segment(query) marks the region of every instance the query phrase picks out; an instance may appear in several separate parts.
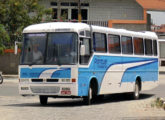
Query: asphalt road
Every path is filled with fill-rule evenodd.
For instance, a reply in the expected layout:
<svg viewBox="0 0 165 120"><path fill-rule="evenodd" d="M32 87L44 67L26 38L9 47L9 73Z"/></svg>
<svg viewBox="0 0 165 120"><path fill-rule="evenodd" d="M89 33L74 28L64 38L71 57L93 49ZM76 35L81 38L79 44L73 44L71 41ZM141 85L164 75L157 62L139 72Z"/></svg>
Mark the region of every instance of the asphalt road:
<svg viewBox="0 0 165 120"><path fill-rule="evenodd" d="M146 91L142 91L142 93L147 94L152 94L157 97L161 97L165 98L165 74L160 74L159 77L159 86L156 87L156 88Z"/></svg>

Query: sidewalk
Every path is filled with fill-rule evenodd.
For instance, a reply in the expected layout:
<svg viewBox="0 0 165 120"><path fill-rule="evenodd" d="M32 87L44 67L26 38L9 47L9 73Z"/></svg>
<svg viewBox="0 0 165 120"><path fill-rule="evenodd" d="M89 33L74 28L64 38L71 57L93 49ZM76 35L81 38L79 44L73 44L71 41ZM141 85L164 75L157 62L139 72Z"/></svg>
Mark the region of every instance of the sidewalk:
<svg viewBox="0 0 165 120"><path fill-rule="evenodd" d="M18 75L2 75L3 77L3 82L6 83L4 82L9 82L18 83L19 80L17 79L19 78Z"/></svg>

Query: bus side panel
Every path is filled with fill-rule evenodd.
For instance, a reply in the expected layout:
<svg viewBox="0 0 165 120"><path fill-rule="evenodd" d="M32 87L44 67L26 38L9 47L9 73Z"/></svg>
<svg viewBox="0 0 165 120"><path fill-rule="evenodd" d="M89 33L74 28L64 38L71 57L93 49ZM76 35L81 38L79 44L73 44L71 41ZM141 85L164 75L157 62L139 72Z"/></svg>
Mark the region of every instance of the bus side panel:
<svg viewBox="0 0 165 120"><path fill-rule="evenodd" d="M158 59L156 58L149 58L131 57L115 56L111 56L95 55L92 60L91 64L87 67L81 68L79 68L78 82L78 95L81 96L87 96L90 81L93 77L97 79L99 86L99 94L122 93L120 92L129 92L133 91L134 86L135 82L137 76L140 76L142 78L142 82L151 81L157 81L158 79Z"/></svg>
<svg viewBox="0 0 165 120"><path fill-rule="evenodd" d="M78 96L87 96L88 94L88 90L91 76L93 76L93 72L95 71L92 70L80 68L79 70L78 81Z"/></svg>
<svg viewBox="0 0 165 120"><path fill-rule="evenodd" d="M145 64L143 65L130 68L127 69L124 73L122 80L122 82L135 82L137 76L139 76L141 78L142 82L149 81L158 81L158 69L157 65L158 67L158 62L153 62L151 63Z"/></svg>
<svg viewBox="0 0 165 120"><path fill-rule="evenodd" d="M132 83L134 84L136 80L137 77L140 77L141 78L142 86L142 90L148 90L153 88L157 86L158 78L158 59L156 58L152 59L154 58L145 58L142 63L141 65L131 67L127 69L126 70L123 75L121 83L121 85L122 87L122 84L127 83ZM123 69L124 67L124 63L134 61L138 59L136 58L123 58Z"/></svg>
<svg viewBox="0 0 165 120"><path fill-rule="evenodd" d="M96 78L98 82L99 88L100 91L100 87L102 83L102 81L106 73L110 71L107 71L109 67L115 64L117 64L123 62L121 61L121 57L117 56L107 56L99 55L95 55L92 60L89 66L81 68L79 68L78 81L78 95L81 96L87 96L88 94L88 90L90 82L90 81L92 78ZM116 72L121 72L121 70L118 69L114 72L118 71ZM108 88L106 87L110 85L108 84L103 88ZM123 67L121 65L120 69ZM114 75L113 78L115 79Z"/></svg>

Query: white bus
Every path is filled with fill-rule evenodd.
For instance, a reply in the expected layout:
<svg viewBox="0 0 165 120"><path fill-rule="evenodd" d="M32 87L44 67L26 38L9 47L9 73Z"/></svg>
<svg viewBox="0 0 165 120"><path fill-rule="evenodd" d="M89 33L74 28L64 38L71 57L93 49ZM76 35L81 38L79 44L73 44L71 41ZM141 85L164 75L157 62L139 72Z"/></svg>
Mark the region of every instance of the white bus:
<svg viewBox="0 0 165 120"><path fill-rule="evenodd" d="M118 93L131 92L135 99L139 99L139 92L143 90L148 90L153 88L158 85L158 56L157 37L155 33L149 32L135 32L122 29L117 29L87 25L82 23L69 23L56 22L52 23L45 23L28 26L23 31L23 46L19 68L19 93L22 95L39 95L40 103L44 106L48 101L48 97L82 97L86 104L89 104L100 95Z"/></svg>

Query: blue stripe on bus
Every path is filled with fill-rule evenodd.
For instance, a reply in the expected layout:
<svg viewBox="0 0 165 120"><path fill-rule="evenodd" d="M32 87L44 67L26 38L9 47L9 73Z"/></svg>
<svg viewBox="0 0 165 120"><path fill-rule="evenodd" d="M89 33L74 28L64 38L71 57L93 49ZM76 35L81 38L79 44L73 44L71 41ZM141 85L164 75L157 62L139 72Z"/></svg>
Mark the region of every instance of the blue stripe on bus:
<svg viewBox="0 0 165 120"><path fill-rule="evenodd" d="M39 78L41 74L45 71L50 70L57 70L58 71L56 71L51 74L51 78L71 78L71 68L60 68L60 70L58 70L56 69L58 68L21 68L20 71L20 78Z"/></svg>
<svg viewBox="0 0 165 120"><path fill-rule="evenodd" d="M86 96L88 93L89 82L90 82L92 76L97 79L99 87L100 89L102 81L106 72L111 66L119 64L135 63L142 62L152 61L153 62L141 65L126 69L121 80L121 82L134 82L135 80L136 75L138 75L142 77L142 81L153 81L158 80L158 74L157 76L158 70L158 59L156 58L147 58L129 57L110 56L94 56L89 67L90 68L79 68L78 73L79 71L78 80L78 95L81 96ZM150 70L150 71L153 70L152 75L148 75L152 72L146 72ZM105 65L103 61L107 61L107 63ZM100 63L98 62L95 61L100 61ZM132 74L135 73L136 71L136 74ZM103 65L101 65L102 63ZM96 60L97 59L99 60ZM147 71L144 71L145 70Z"/></svg>

